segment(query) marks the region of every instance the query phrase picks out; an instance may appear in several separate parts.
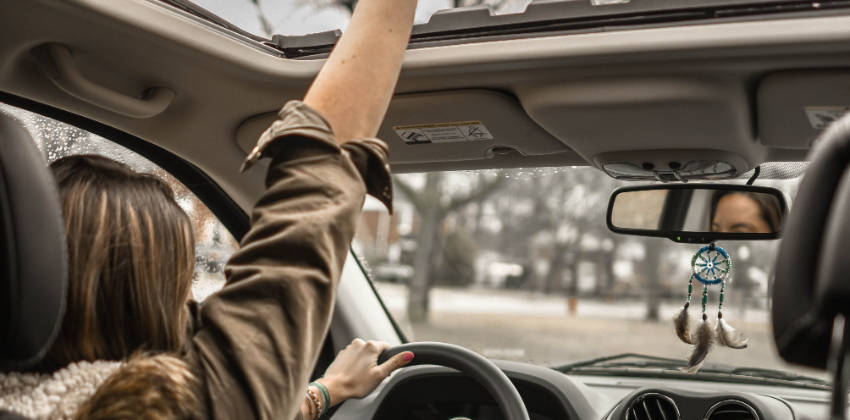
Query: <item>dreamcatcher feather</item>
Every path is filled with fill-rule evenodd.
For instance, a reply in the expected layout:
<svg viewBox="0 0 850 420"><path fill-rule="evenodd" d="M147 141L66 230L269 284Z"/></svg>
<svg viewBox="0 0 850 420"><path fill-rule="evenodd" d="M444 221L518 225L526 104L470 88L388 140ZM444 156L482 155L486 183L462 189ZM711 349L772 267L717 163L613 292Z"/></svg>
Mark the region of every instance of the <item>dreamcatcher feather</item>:
<svg viewBox="0 0 850 420"><path fill-rule="evenodd" d="M714 343L714 335L711 323L705 316L696 330L693 350L688 360L686 371L689 373L695 373L700 369L704 362Z"/></svg>

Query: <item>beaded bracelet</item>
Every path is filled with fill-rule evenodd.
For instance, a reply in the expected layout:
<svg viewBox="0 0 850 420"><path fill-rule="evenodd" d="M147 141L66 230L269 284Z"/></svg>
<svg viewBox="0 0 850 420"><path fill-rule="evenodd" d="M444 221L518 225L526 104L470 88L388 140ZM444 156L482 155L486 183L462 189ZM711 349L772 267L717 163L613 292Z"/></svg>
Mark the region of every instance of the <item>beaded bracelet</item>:
<svg viewBox="0 0 850 420"><path fill-rule="evenodd" d="M309 396L305 396L306 403L307 407L307 411L306 416L302 414L301 419L302 420L313 420L314 418L314 406L312 401Z"/></svg>
<svg viewBox="0 0 850 420"><path fill-rule="evenodd" d="M302 420L313 420L314 416L313 415L313 409L314 411L312 400L308 397L310 396L305 396L306 403L307 407L307 411L306 416L302 414L301 419Z"/></svg>
<svg viewBox="0 0 850 420"><path fill-rule="evenodd" d="M322 402L316 391L308 387L306 392L308 398L312 404L312 413L311 419L313 420L318 419L321 415L323 411L323 407Z"/></svg>
<svg viewBox="0 0 850 420"><path fill-rule="evenodd" d="M330 397L329 392L326 386L318 382L313 381L307 387L311 386L316 388L320 390L322 394L323 398L323 407L327 408L330 407Z"/></svg>

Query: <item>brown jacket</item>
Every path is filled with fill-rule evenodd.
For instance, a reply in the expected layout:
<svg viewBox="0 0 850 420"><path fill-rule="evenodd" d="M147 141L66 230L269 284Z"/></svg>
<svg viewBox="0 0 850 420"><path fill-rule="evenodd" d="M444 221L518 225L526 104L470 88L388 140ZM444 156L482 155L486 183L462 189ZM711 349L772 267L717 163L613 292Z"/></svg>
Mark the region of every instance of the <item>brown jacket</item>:
<svg viewBox="0 0 850 420"><path fill-rule="evenodd" d="M278 120L265 132L246 161L246 166L263 157L272 157L266 180L266 191L256 204L251 216L251 228L242 240L241 247L230 259L225 270L227 282L223 289L208 298L199 309L195 306L190 338L184 357L199 377L207 397L208 417L219 419L294 419L305 394L305 388L329 325L338 282L366 193L372 194L389 207L392 196L386 144L376 139L355 140L338 147L326 120L302 102L291 101L280 111Z"/></svg>

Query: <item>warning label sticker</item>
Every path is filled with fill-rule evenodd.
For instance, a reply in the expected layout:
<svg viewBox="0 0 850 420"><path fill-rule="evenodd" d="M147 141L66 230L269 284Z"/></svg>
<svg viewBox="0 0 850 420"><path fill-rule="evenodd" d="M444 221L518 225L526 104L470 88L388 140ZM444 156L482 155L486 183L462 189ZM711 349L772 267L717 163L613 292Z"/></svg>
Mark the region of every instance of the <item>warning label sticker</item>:
<svg viewBox="0 0 850 420"><path fill-rule="evenodd" d="M493 140L493 137L487 128L479 121L461 121L459 122L454 122L397 126L393 126L393 129L400 138L408 144L447 143L486 140Z"/></svg>
<svg viewBox="0 0 850 420"><path fill-rule="evenodd" d="M820 130L824 129L833 122L841 117L850 110L850 106L811 106L804 108L807 117L813 129Z"/></svg>

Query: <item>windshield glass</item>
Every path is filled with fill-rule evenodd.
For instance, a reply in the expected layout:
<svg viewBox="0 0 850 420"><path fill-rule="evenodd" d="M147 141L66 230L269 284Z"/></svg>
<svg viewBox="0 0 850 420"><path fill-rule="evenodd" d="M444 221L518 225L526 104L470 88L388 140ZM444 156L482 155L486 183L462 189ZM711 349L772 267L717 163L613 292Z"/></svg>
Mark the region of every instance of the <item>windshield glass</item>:
<svg viewBox="0 0 850 420"><path fill-rule="evenodd" d="M367 262L378 291L392 315L411 341L445 341L473 349L488 357L557 366L590 359L630 353L655 357L610 360L605 366L637 366L674 370L686 361L692 347L678 340L673 327L673 315L681 309L687 294L691 257L703 245L675 243L669 239L619 235L609 231L605 224L605 213L611 192L618 187L637 183L614 180L595 168L580 167L471 171L396 175L395 180L395 213L391 216L375 201L367 202L358 230L355 249ZM748 348L739 350L715 346L706 360L705 372L711 371L710 365L722 364L735 369L735 374L765 376L764 369L776 369L812 376L823 375L793 367L781 361L773 345L769 313L773 268L778 240L717 242L734 258L733 277L728 284L723 310L725 320L750 338ZM800 178L780 180L760 179L754 185L777 187L793 198ZM712 288L707 310L713 319L717 314L718 288ZM698 322L700 297L696 291L691 305L692 325Z"/></svg>

